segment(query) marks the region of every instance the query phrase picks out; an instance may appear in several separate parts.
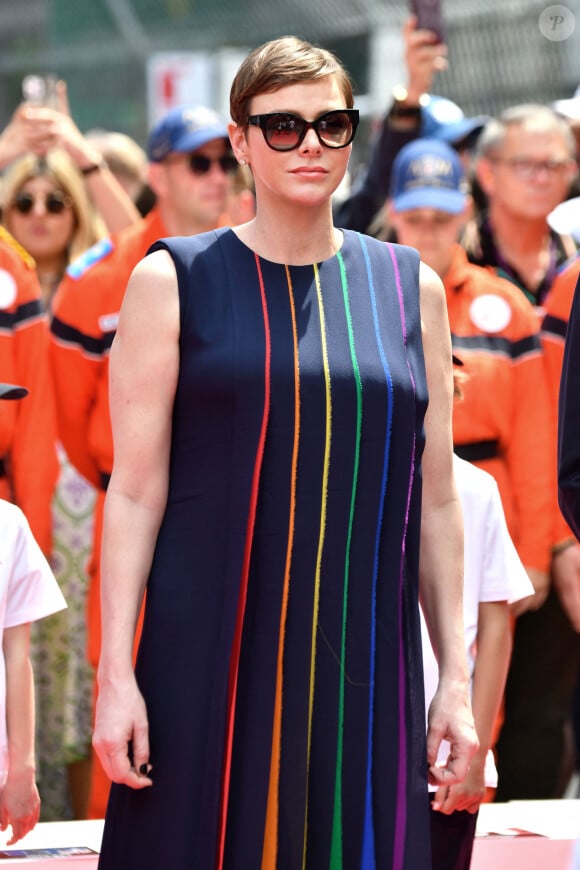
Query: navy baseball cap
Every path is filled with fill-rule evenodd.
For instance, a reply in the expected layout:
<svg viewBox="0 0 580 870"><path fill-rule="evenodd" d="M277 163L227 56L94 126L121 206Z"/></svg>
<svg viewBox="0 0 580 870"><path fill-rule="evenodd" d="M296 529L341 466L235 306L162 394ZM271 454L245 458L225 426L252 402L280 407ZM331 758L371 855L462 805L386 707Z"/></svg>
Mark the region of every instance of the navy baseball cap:
<svg viewBox="0 0 580 870"><path fill-rule="evenodd" d="M395 159L391 176L390 196L395 210L399 212L419 208L433 208L453 214L458 214L463 211L467 198L467 188L464 170L458 154L451 146L438 140L421 138L413 141L402 148Z"/></svg>
<svg viewBox="0 0 580 870"><path fill-rule="evenodd" d="M455 144L469 137L478 135L489 120L489 116L483 115L468 118L457 104L447 98L435 95L427 95L421 107L422 120L421 129L421 137L426 138L434 138L451 144Z"/></svg>
<svg viewBox="0 0 580 870"><path fill-rule="evenodd" d="M174 109L169 112L160 119L150 132L147 145L147 157L152 162L160 162L169 154L173 152L193 152L214 139L225 139L229 141L227 128L219 116L212 109L201 107L182 107Z"/></svg>
<svg viewBox="0 0 580 870"><path fill-rule="evenodd" d="M0 399L19 399L28 395L28 391L26 388L18 386L12 384L0 383Z"/></svg>

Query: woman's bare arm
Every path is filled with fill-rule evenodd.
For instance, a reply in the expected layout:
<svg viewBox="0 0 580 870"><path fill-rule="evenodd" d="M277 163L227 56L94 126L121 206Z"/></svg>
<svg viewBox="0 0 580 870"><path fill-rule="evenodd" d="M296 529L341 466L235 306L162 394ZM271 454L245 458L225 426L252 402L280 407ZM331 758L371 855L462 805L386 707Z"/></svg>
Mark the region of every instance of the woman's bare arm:
<svg viewBox="0 0 580 870"><path fill-rule="evenodd" d="M451 420L452 416L453 386L451 343L444 290L440 280L430 268L421 264L421 310L424 352L429 394L429 404L425 420L426 443L422 461L423 486L420 569L420 595L432 645L438 660L439 672L438 689L430 707L427 746L431 781L435 784L447 784L464 779L471 758L478 747L469 698L468 673L464 647L463 608L463 534L461 508L453 477ZM451 750L446 766L442 768L434 767L441 739L449 739Z"/></svg>
<svg viewBox="0 0 580 870"><path fill-rule="evenodd" d="M149 761L147 718L145 707L133 676L132 653L136 624L166 503L173 403L178 373L179 310L175 270L169 254L161 250L141 261L132 274L123 303L118 330L111 350L110 369L110 402L114 444L114 466L105 504L101 589L102 621L102 648L98 672L99 691L94 744L107 774L114 780L138 788L151 784L151 779L138 773ZM133 758L128 755L128 741L133 743Z"/></svg>

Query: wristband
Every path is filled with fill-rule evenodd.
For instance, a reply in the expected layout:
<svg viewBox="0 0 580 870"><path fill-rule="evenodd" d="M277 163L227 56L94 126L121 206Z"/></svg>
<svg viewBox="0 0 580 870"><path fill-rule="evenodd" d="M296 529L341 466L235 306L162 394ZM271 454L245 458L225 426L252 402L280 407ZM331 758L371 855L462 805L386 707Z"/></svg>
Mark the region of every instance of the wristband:
<svg viewBox="0 0 580 870"><path fill-rule="evenodd" d="M406 106L395 102L392 107L389 113L389 117L393 119L414 119L418 122L421 116L421 106Z"/></svg>
<svg viewBox="0 0 580 870"><path fill-rule="evenodd" d="M107 164L104 158L101 157L98 161L80 169L81 174L85 177L96 172L99 172L104 169L107 168Z"/></svg>
<svg viewBox="0 0 580 870"><path fill-rule="evenodd" d="M404 85L396 85L392 91L393 103L389 113L389 117L395 119L413 119L418 122L421 117L421 106L423 101L423 97L415 104L407 104L408 92Z"/></svg>

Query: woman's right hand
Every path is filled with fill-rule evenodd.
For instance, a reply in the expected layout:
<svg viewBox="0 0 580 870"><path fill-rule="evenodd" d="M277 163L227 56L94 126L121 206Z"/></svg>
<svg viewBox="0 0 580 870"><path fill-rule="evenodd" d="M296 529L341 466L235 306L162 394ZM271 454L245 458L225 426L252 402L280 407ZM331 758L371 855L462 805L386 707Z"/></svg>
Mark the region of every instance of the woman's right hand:
<svg viewBox="0 0 580 870"><path fill-rule="evenodd" d="M17 107L10 121L0 133L0 169L26 154L32 153L39 157L43 157L52 149L59 147L67 151L76 165L81 169L99 161L100 155L86 139L74 121L70 113L66 83L59 80L56 91L57 104L53 107L24 101Z"/></svg>
<svg viewBox="0 0 580 870"><path fill-rule="evenodd" d="M148 724L147 713L144 700L138 688L135 678L132 676L124 680L100 681L98 698L96 708L96 719L93 737L93 745L108 777L114 782L124 784L135 789L141 789L153 785L150 774Z"/></svg>
<svg viewBox="0 0 580 870"><path fill-rule="evenodd" d="M39 153L42 146L46 152L51 143L47 141L40 141L35 125L31 123L28 115L27 104L22 103L15 111L10 121L0 133L0 170L5 168L13 161L30 152Z"/></svg>

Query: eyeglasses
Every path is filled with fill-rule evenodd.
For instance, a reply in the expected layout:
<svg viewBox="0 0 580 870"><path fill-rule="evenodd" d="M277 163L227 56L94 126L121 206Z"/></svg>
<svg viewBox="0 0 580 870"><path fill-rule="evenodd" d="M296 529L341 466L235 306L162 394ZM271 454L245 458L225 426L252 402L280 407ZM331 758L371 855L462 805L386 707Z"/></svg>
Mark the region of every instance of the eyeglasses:
<svg viewBox="0 0 580 870"><path fill-rule="evenodd" d="M519 177L524 180L530 180L536 177L542 172L551 177L560 176L570 171L574 168L575 162L572 158L561 160L534 160L522 157L502 158L499 157L492 160L493 163L502 163L508 166Z"/></svg>
<svg viewBox="0 0 580 870"><path fill-rule="evenodd" d="M189 155L189 166L192 173L197 176L201 176L205 175L209 172L212 165L217 164L220 166L222 171L226 174L230 174L236 171L238 167L238 163L233 154L225 154L217 158L210 158L204 155L197 153L193 153Z"/></svg>
<svg viewBox="0 0 580 870"><path fill-rule="evenodd" d="M66 209L72 207L72 201L71 197L59 191L50 192L46 194L39 194L35 195L26 191L22 191L16 195L12 205L21 215L27 215L31 213L37 200L44 200L44 206L47 213L54 215L59 215Z"/></svg>
<svg viewBox="0 0 580 870"><path fill-rule="evenodd" d="M355 109L342 109L326 112L310 123L297 114L285 112L279 112L248 116L247 125L261 128L266 144L275 151L289 151L298 148L303 141L309 128L314 130L320 143L327 147L337 149L346 147L353 141L359 121L359 111Z"/></svg>

